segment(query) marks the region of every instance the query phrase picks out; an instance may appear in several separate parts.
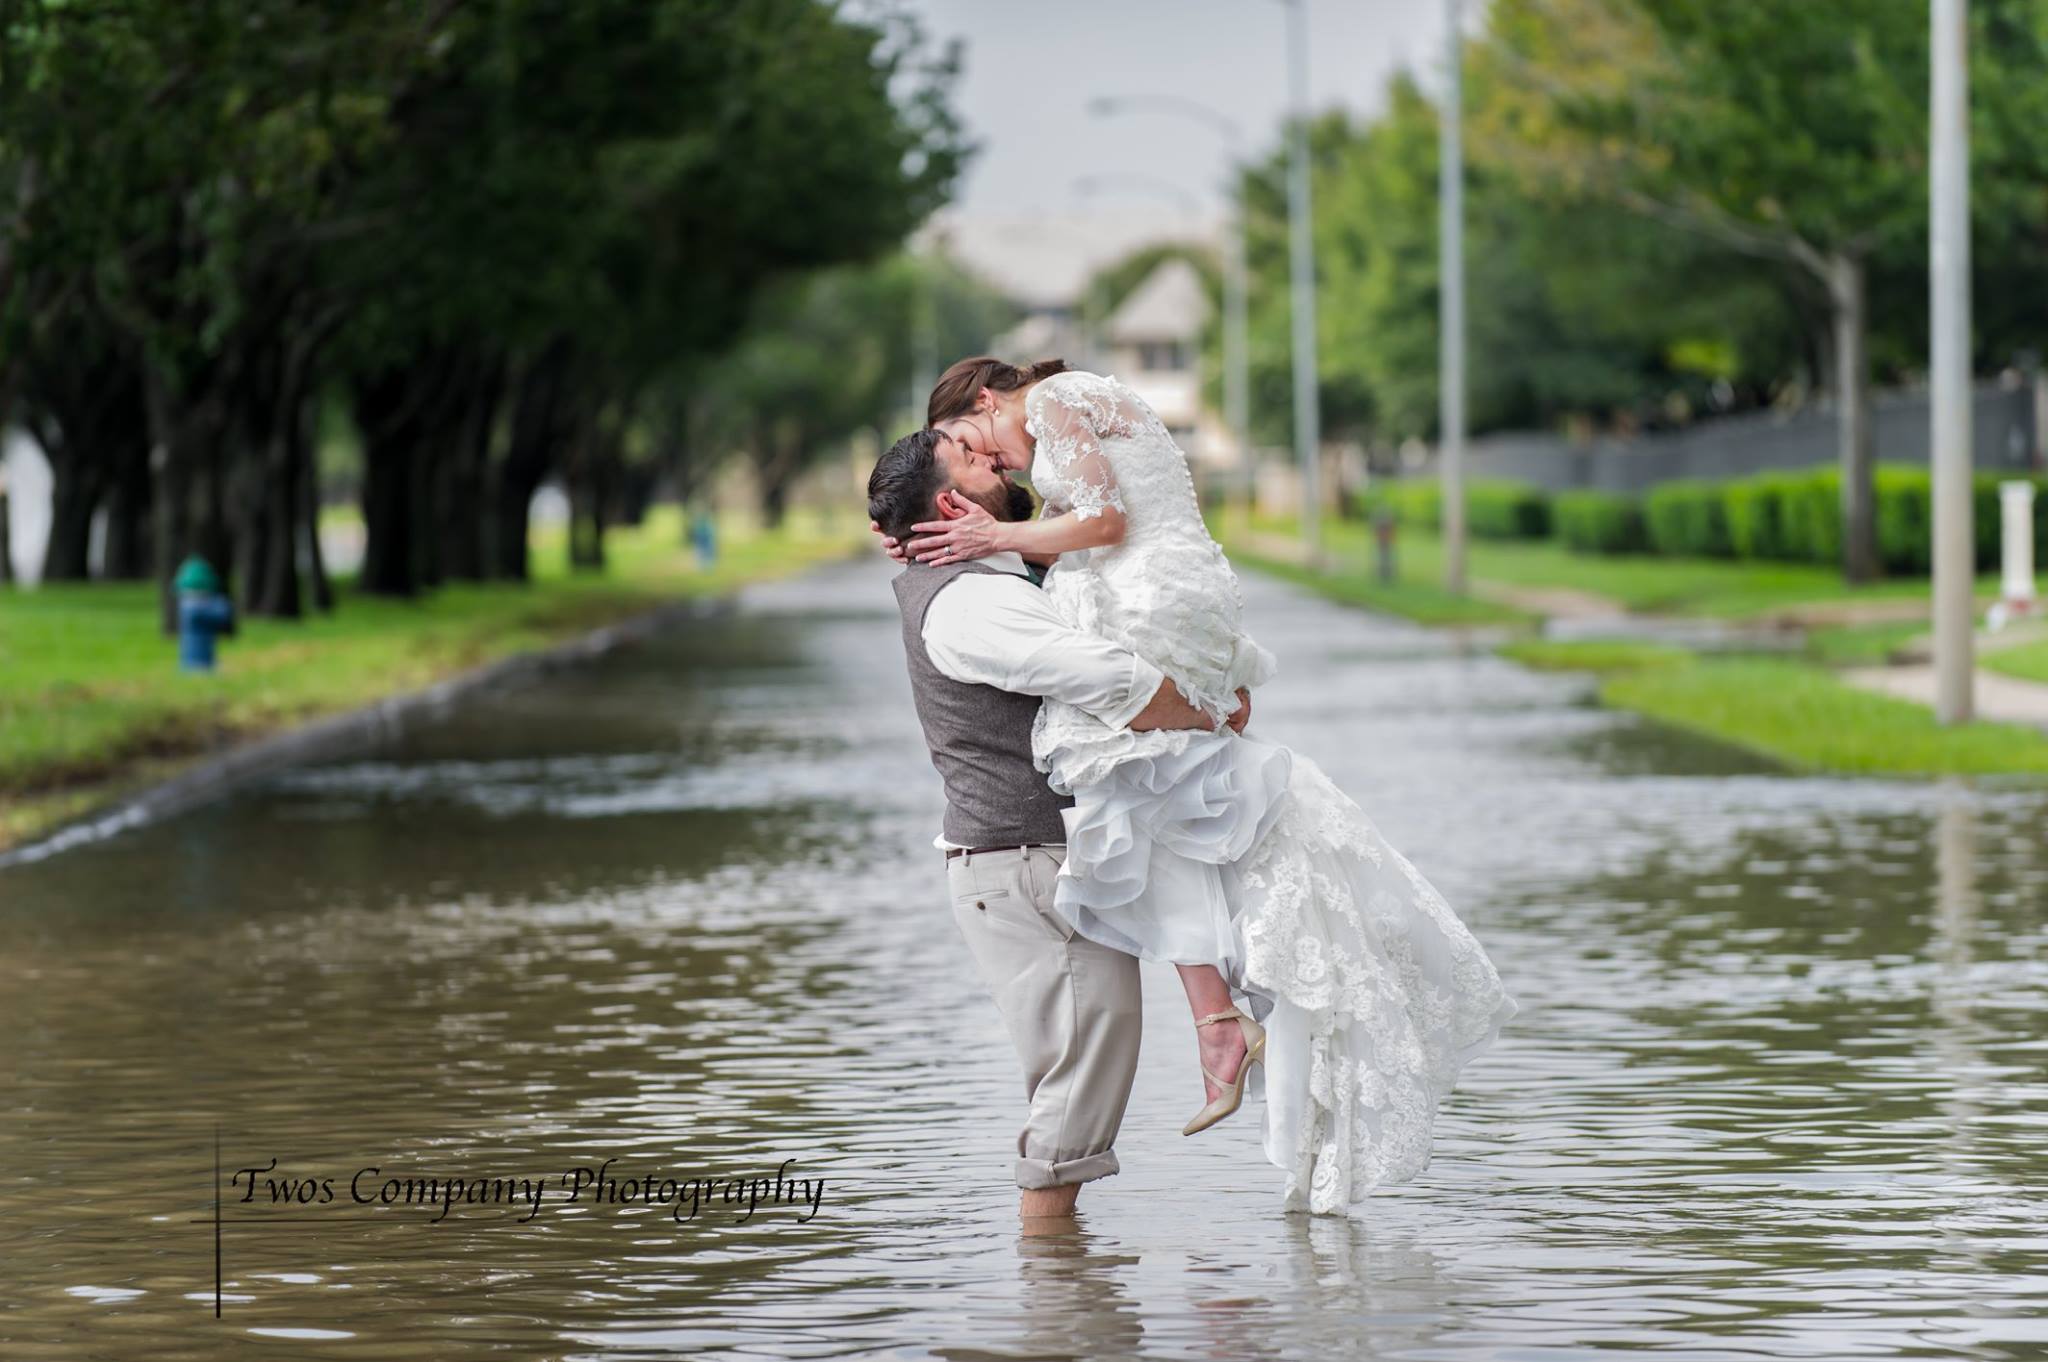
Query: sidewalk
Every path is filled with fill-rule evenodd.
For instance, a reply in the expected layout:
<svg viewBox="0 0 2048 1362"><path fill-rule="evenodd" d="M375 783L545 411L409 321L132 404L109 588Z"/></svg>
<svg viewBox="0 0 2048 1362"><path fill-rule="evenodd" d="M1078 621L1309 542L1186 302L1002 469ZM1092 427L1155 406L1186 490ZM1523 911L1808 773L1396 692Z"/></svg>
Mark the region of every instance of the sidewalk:
<svg viewBox="0 0 2048 1362"><path fill-rule="evenodd" d="M1979 669L1975 673L1975 697L1976 717L1984 720L2022 724L2048 729L2048 686ZM1936 670L1927 664L1889 667L1848 669L1839 673L1844 680L1863 689L1932 706L1936 697Z"/></svg>

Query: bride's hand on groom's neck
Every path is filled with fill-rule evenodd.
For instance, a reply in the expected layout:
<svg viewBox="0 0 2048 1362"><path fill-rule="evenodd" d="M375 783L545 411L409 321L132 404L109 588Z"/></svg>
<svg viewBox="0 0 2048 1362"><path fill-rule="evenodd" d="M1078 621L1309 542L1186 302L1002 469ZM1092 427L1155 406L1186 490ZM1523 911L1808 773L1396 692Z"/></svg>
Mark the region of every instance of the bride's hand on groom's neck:
<svg viewBox="0 0 2048 1362"><path fill-rule="evenodd" d="M906 545L907 552L917 561L938 565L977 559L1013 548L1009 535L1013 527L1009 522L997 520L985 507L954 490L949 489L938 494L935 507L941 519L917 523L912 528L914 537Z"/></svg>
<svg viewBox="0 0 2048 1362"><path fill-rule="evenodd" d="M902 541L883 532L878 522L871 520L870 525L871 531L880 536L882 547L887 557L899 565L907 563L908 555Z"/></svg>

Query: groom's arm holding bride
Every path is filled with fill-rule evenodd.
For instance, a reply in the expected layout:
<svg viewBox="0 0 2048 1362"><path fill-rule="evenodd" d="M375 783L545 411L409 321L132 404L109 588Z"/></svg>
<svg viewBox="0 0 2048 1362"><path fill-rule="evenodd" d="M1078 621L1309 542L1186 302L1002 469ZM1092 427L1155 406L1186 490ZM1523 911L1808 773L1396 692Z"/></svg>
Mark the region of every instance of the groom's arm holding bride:
<svg viewBox="0 0 2048 1362"><path fill-rule="evenodd" d="M953 680L1064 701L1090 713L1109 726L1142 731L1160 729L1217 729L1212 716L1190 703L1172 681L1143 658L1102 637L1069 628L1036 587L1011 573L966 575L948 584L929 605L921 635L933 665ZM1225 722L1232 731L1241 733L1251 713L1250 695L1239 689L1240 706ZM890 559L902 564L908 557L901 543L871 522Z"/></svg>
<svg viewBox="0 0 2048 1362"><path fill-rule="evenodd" d="M986 549L962 557L987 558L1003 553L994 572L958 573L929 597L919 633L932 666L953 681L1066 702L1114 728L1218 730L1211 713L1194 706L1157 666L1108 638L1071 627L1027 575L1013 550ZM993 519L988 507L1005 493L1024 504L1017 520L1029 517L1029 498L1001 485L993 472L966 459L945 435L919 431L885 452L868 484L871 524L892 560L907 562L902 541L911 539L911 526L933 517L952 523ZM1240 706L1224 723L1240 732L1249 716L1249 696L1239 691ZM957 482L965 475L987 482L978 496L965 495ZM1113 521L1120 536L1123 515L1077 518ZM909 571L929 570L906 562Z"/></svg>
<svg viewBox="0 0 2048 1362"><path fill-rule="evenodd" d="M1064 701L1091 714L1109 726L1133 729L1216 729L1214 718L1188 701L1171 679L1137 654L1105 638L1069 627L1038 588L1019 575L1000 572L961 575L934 596L926 612L921 635L933 666L953 680ZM1241 731L1250 714L1250 697L1240 690L1240 707L1226 722L1233 731Z"/></svg>

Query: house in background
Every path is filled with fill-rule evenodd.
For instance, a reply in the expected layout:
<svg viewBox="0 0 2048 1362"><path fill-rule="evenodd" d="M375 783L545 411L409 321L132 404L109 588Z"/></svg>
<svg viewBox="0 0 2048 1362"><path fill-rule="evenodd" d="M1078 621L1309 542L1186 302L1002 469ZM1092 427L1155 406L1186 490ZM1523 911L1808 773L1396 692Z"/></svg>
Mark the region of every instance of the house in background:
<svg viewBox="0 0 2048 1362"><path fill-rule="evenodd" d="M1183 258L1163 260L1125 299L1102 325L1103 369L1126 383L1152 407L1193 462L1219 471L1239 466L1240 456L1225 422L1203 402L1202 336L1211 314L1210 297L1196 268Z"/></svg>
<svg viewBox="0 0 2048 1362"><path fill-rule="evenodd" d="M1024 365L1046 358L1057 357L1065 359L1072 368L1091 369L1095 367L1094 353L1083 328L1069 306L1040 305L1031 308L1019 322L990 341L990 354L1013 364Z"/></svg>
<svg viewBox="0 0 2048 1362"><path fill-rule="evenodd" d="M1042 305L1033 308L1014 328L991 341L991 353L1018 365L1055 355L1066 359L1072 366L1116 376L1150 404L1200 472L1235 470L1241 462L1226 423L1202 402L1201 339L1212 308L1200 275L1186 260L1175 258L1162 262L1130 293L1092 336L1071 307Z"/></svg>

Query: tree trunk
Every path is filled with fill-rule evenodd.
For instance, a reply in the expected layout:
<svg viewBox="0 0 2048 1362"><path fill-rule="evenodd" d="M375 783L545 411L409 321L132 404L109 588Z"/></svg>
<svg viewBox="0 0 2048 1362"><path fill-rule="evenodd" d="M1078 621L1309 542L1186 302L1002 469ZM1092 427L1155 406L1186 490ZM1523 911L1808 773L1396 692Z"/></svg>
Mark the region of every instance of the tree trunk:
<svg viewBox="0 0 2048 1362"><path fill-rule="evenodd" d="M101 472L92 459L90 445L71 446L59 432L44 424L37 435L53 474L48 530L42 570L43 582L82 581L89 579L90 526L101 494Z"/></svg>
<svg viewBox="0 0 2048 1362"><path fill-rule="evenodd" d="M412 535L410 554L417 589L430 590L439 585L443 577L438 531L443 517L442 496L443 464L449 453L445 437L450 427L444 410L437 409L423 419L418 430L415 454L407 468L411 509L408 520Z"/></svg>
<svg viewBox="0 0 2048 1362"><path fill-rule="evenodd" d="M760 445L767 455L759 460L761 511L765 529L773 530L780 527L786 515L791 486L802 469L804 453L808 446L808 433L799 422L786 417L769 421Z"/></svg>
<svg viewBox="0 0 2048 1362"><path fill-rule="evenodd" d="M695 396L667 396L659 418L659 435L654 464L666 474L670 494L682 510L680 541L686 547L692 543L691 507L697 498L700 485L708 480L707 473L709 441L700 438L699 403Z"/></svg>
<svg viewBox="0 0 2048 1362"><path fill-rule="evenodd" d="M498 481L492 541L494 579L526 583L530 578L527 554L527 542L530 525L530 501L539 479L529 481L515 470L509 468L502 470Z"/></svg>
<svg viewBox="0 0 2048 1362"><path fill-rule="evenodd" d="M654 500L658 473L653 462L641 461L618 469L614 481L615 493L608 519L610 523L638 527L643 525Z"/></svg>
<svg viewBox="0 0 2048 1362"><path fill-rule="evenodd" d="M422 394L417 385L430 361L422 357L374 374L356 376L350 387L355 421L362 438L361 504L365 538L357 589L368 594L408 598L417 594L420 584L415 555L418 545L415 465L420 455Z"/></svg>
<svg viewBox="0 0 2048 1362"><path fill-rule="evenodd" d="M559 338L543 350L521 376L514 399L511 430L506 455L497 470L493 543L494 575L506 580L529 581L528 540L530 501L574 429L566 392L570 376L571 350L568 341Z"/></svg>
<svg viewBox="0 0 2048 1362"><path fill-rule="evenodd" d="M761 508L764 528L770 530L779 529L786 517L788 496L790 488L786 478L778 477L764 483L762 491Z"/></svg>
<svg viewBox="0 0 2048 1362"><path fill-rule="evenodd" d="M183 471L176 445L174 420L170 414L171 399L166 381L153 371L145 377L151 429L150 465L155 493L152 511L152 534L156 577L159 587L160 628L168 635L176 632L176 605L172 585L187 528L185 489L180 481Z"/></svg>
<svg viewBox="0 0 2048 1362"><path fill-rule="evenodd" d="M588 461L570 471L566 479L570 508L568 543L568 564L573 573L599 572L603 566L603 530L598 471L591 456L584 456Z"/></svg>
<svg viewBox="0 0 2048 1362"><path fill-rule="evenodd" d="M108 580L127 581L147 579L151 560L150 523L152 492L150 477L148 435L145 427L130 449L125 451L106 499L106 536L101 575Z"/></svg>
<svg viewBox="0 0 2048 1362"><path fill-rule="evenodd" d="M444 576L452 580L482 581L488 574L485 539L485 497L493 432L505 384L505 363L493 357L483 363L465 405L463 418L455 440L441 464L443 476L439 500L441 557Z"/></svg>
<svg viewBox="0 0 2048 1362"><path fill-rule="evenodd" d="M0 584L11 584L14 578L11 543L11 526L9 497L4 487L0 487Z"/></svg>
<svg viewBox="0 0 2048 1362"><path fill-rule="evenodd" d="M307 571L313 608L323 614L331 613L335 604L331 581L326 570L319 532L319 519L321 507L318 471L314 403L309 401L302 410L290 433L296 447L295 458L304 475L299 486L300 529L307 547Z"/></svg>
<svg viewBox="0 0 2048 1362"><path fill-rule="evenodd" d="M132 351L112 341L90 318L82 317L43 341L45 349L22 367L25 387L24 423L42 448L53 475L50 535L45 549L44 580L85 580L90 574L90 542L95 515L123 479L148 441L140 375Z"/></svg>
<svg viewBox="0 0 2048 1362"><path fill-rule="evenodd" d="M1835 325L1834 365L1838 448L1841 488L1843 569L1846 580L1853 584L1873 581L1879 573L1875 526L1874 450L1871 432L1865 270L1861 259L1838 254L1829 257L1829 289Z"/></svg>
<svg viewBox="0 0 2048 1362"><path fill-rule="evenodd" d="M265 515L267 470L262 450L236 449L231 457L231 490L229 498L235 525L232 578L236 587L234 597L238 611L245 617L260 613L265 582L264 573L274 532Z"/></svg>
<svg viewBox="0 0 2048 1362"><path fill-rule="evenodd" d="M567 468L571 505L570 564L573 571L602 572L606 564L605 537L621 478L623 433L630 420L630 402L620 400L600 407L588 417Z"/></svg>
<svg viewBox="0 0 2048 1362"><path fill-rule="evenodd" d="M151 462L155 489L153 538L159 587L160 625L166 635L176 634L177 606L174 577L187 554L200 554L224 579L231 578L230 537L223 511L220 447L227 434L226 411L219 389L225 376L215 367L214 372L180 381L154 372L148 380Z"/></svg>
<svg viewBox="0 0 2048 1362"><path fill-rule="evenodd" d="M260 519L263 527L263 541L259 563L261 588L254 592L252 613L263 617L296 619L302 617L303 606L297 553L301 480L307 476L297 460L297 443L281 430L277 436L281 455L270 465L271 471L262 490L263 502Z"/></svg>
<svg viewBox="0 0 2048 1362"><path fill-rule="evenodd" d="M407 474L412 450L393 437L364 441L361 504L365 533L364 551L358 577L358 589L368 594L401 597L415 596L418 586L411 559L414 537L411 521L413 506Z"/></svg>
<svg viewBox="0 0 2048 1362"><path fill-rule="evenodd" d="M262 576L259 588L251 592L254 615L277 618L302 618L303 608L299 549L305 485L315 480L311 442L307 437L309 415L314 398L312 376L320 342L317 330L295 329L280 337L271 348L268 390L259 395L262 481L255 515L263 531L257 564Z"/></svg>

